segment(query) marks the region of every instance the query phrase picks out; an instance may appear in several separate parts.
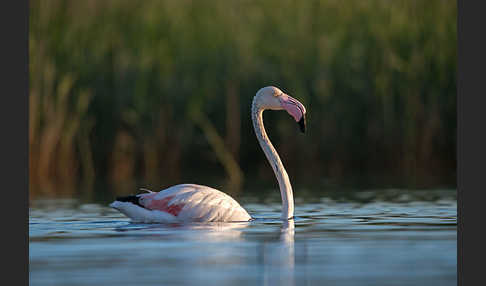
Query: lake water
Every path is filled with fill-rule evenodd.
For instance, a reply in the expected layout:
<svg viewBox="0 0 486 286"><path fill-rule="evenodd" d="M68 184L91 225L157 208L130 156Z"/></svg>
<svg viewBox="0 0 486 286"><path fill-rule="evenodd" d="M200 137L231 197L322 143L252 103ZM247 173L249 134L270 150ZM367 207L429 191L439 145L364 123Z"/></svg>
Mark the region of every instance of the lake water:
<svg viewBox="0 0 486 286"><path fill-rule="evenodd" d="M391 199L372 192L361 192L353 199L338 199L329 197L307 198L296 198L295 222L286 223L280 222L280 203L277 197L268 199L245 197L238 199L256 220L248 223L143 224L130 223L129 219L107 206L107 202L82 202L70 199L36 200L31 202L29 214L29 273L30 285L457 285L457 206L454 191L428 192L407 192L395 191Z"/></svg>

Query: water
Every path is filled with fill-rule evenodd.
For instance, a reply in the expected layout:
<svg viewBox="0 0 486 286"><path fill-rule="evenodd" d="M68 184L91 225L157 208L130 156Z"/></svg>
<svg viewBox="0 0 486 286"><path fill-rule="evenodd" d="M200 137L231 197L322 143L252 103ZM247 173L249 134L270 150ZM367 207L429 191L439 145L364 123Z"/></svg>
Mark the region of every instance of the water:
<svg viewBox="0 0 486 286"><path fill-rule="evenodd" d="M386 202L373 194L374 200L339 200L328 198L296 199L296 221L284 224L279 220L280 206L278 200L258 200L252 197L239 199L243 205L256 220L248 223L196 223L187 225L173 224L136 224L102 202L85 203L74 200L40 200L31 202L29 220L30 235L29 254L30 285L293 285L457 285L456 227L457 215L455 198L436 196L431 200L420 200L407 194Z"/></svg>

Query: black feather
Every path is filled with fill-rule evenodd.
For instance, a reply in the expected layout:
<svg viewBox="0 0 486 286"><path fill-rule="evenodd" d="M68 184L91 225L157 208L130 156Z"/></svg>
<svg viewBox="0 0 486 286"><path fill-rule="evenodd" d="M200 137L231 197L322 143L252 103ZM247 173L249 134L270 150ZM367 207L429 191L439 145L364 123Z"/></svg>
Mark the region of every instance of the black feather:
<svg viewBox="0 0 486 286"><path fill-rule="evenodd" d="M143 208L144 206L141 205L139 201L139 197L135 195L132 195L123 197L118 197L117 196L116 201L125 202L129 202L139 206Z"/></svg>

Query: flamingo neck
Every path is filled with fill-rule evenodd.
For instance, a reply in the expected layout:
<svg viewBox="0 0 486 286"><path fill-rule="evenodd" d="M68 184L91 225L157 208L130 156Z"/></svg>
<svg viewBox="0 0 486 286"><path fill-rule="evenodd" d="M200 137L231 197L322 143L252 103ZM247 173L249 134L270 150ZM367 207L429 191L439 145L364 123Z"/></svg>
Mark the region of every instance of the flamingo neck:
<svg viewBox="0 0 486 286"><path fill-rule="evenodd" d="M253 126L259 143L265 154L267 159L272 167L278 182L282 200L282 213L281 218L285 220L293 218L294 212L294 205L292 188L290 182L288 175L283 165L277 152L270 141L263 124L263 111L266 109L258 104L258 97L255 96L252 105L252 116Z"/></svg>

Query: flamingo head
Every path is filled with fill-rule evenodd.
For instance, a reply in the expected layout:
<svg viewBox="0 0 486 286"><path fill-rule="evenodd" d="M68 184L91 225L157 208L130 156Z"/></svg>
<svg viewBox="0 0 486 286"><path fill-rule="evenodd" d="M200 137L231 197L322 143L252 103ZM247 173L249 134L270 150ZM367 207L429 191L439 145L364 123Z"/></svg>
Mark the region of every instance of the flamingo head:
<svg viewBox="0 0 486 286"><path fill-rule="evenodd" d="M305 133L306 126L306 122L305 118L306 110L303 104L294 98L289 95L282 92L279 88L272 86L269 86L262 88L257 92L256 96L259 100L259 106L264 109L279 110L286 110L294 119L298 124L300 128L301 132Z"/></svg>

